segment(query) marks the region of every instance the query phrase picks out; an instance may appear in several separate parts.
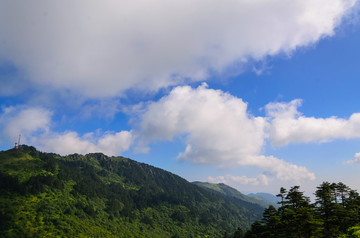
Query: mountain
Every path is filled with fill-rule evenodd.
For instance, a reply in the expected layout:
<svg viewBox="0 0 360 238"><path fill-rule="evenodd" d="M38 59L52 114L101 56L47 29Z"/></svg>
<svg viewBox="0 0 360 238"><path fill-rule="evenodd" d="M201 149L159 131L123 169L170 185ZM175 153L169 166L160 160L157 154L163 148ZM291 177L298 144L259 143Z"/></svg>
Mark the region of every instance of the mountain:
<svg viewBox="0 0 360 238"><path fill-rule="evenodd" d="M237 190L227 185L222 183L216 184L212 183L195 181L193 183L210 191L230 197L235 198L242 201L254 204L256 204L264 208L266 208L270 205L274 205L273 202L256 196L254 197L248 195L248 196L243 194Z"/></svg>
<svg viewBox="0 0 360 238"><path fill-rule="evenodd" d="M238 227L244 230L248 229L253 221L260 218L264 208L256 204L219 193L215 193L191 183L176 175L161 169L123 157L109 157L100 153L95 153L84 155L75 154L66 156L61 156L56 154L39 152L33 147L24 145L20 148L0 152L0 234L6 237L136 237L221 237L224 233L233 231Z"/></svg>
<svg viewBox="0 0 360 238"><path fill-rule="evenodd" d="M278 202L280 201L279 198L272 194L266 193L251 193L247 195L247 196L251 197L269 205L273 205L275 207L279 207L279 206Z"/></svg>

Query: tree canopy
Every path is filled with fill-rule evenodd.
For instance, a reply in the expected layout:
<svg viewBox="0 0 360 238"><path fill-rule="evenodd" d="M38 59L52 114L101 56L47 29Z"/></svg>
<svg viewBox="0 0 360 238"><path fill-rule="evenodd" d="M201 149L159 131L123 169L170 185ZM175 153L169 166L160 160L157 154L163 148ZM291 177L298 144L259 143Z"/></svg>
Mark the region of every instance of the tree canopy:
<svg viewBox="0 0 360 238"><path fill-rule="evenodd" d="M360 208L360 197L358 193L341 182L335 183L324 182L317 187L315 194L316 199L314 203L311 203L309 198L304 195L299 186L294 186L287 191L284 187L280 188L280 192L277 196L281 198L279 209L270 206L264 211L262 219L253 223L250 230L243 236L249 238L254 237L261 238L276 237L280 238L291 237L302 237L306 238L315 237L322 237L326 238L339 237L360 237L360 227L357 226L360 222L359 212Z"/></svg>

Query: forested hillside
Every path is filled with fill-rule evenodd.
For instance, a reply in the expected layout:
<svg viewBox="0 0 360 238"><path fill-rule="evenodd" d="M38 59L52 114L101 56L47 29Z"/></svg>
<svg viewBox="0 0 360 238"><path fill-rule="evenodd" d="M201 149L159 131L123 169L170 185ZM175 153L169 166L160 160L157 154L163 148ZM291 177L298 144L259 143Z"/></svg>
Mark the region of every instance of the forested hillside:
<svg viewBox="0 0 360 238"><path fill-rule="evenodd" d="M265 208L266 208L270 205L272 205L276 206L277 204L267 200L263 198L257 197L258 196L251 197L243 194L237 190L223 183L216 184L205 182L201 182L197 181L193 183L199 186L214 192L217 193L241 200L250 203L257 204Z"/></svg>
<svg viewBox="0 0 360 238"><path fill-rule="evenodd" d="M84 155L75 154L67 156L60 156L56 154L39 152L34 147L22 146L19 150L14 149L0 152L0 233L5 237L61 237L65 236L100 237L222 237L224 233L234 231L239 227L244 230L248 229L255 220L260 218L263 208L255 204L212 192L193 184L178 176L160 169L122 157L108 157L100 153Z"/></svg>

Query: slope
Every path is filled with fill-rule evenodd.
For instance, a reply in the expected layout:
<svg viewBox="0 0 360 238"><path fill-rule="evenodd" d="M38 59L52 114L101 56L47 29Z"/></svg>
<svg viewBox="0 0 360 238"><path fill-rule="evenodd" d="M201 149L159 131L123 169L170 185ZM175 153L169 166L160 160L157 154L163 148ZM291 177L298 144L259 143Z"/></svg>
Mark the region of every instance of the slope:
<svg viewBox="0 0 360 238"><path fill-rule="evenodd" d="M14 149L0 152L0 233L8 237L56 236L117 237L219 237L226 231L231 231L239 227L246 230L253 221L261 216L263 207L219 194L215 194L193 184L178 176L158 168L121 157L109 157L99 153L83 155L75 154L67 156L60 156L56 154L39 152L33 147L23 146L18 150Z"/></svg>
<svg viewBox="0 0 360 238"><path fill-rule="evenodd" d="M238 199L238 200L252 204L256 204L264 208L266 208L270 205L274 205L273 202L269 201L265 199L262 199L258 197L251 197L243 194L237 190L223 183L216 184L212 183L202 182L197 181L193 183L199 186L219 194L222 194L226 196Z"/></svg>
<svg viewBox="0 0 360 238"><path fill-rule="evenodd" d="M246 196L256 199L265 203L269 203L267 204L272 205L277 208L279 207L278 201L279 203L280 201L280 199L274 195L273 194L265 193L251 193Z"/></svg>

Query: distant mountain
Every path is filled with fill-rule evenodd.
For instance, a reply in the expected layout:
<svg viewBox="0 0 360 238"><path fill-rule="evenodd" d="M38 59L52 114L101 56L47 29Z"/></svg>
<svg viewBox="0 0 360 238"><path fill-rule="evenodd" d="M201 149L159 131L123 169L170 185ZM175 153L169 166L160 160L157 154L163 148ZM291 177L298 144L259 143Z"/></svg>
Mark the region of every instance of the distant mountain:
<svg viewBox="0 0 360 238"><path fill-rule="evenodd" d="M270 205L274 205L274 203L273 202L268 200L261 197L245 195L237 190L223 183L215 184L214 183L202 182L195 181L193 183L210 191L212 191L216 193L222 194L226 196L235 198L249 203L256 204L264 208L266 208Z"/></svg>
<svg viewBox="0 0 360 238"><path fill-rule="evenodd" d="M221 237L226 232L234 231L238 226L244 230L248 229L253 221L260 218L264 208L255 203L229 195L231 189L225 189L226 193L215 193L206 188L191 183L176 175L158 168L123 157L109 157L100 153L95 153L84 155L75 154L66 156L61 156L56 154L39 152L33 147L23 146L19 149L13 149L0 152L0 234L5 237L143 237Z"/></svg>
<svg viewBox="0 0 360 238"><path fill-rule="evenodd" d="M280 201L279 198L272 194L266 193L251 193L246 196L248 196L263 202L268 204L269 205L273 205L275 207L279 207L279 206L278 202Z"/></svg>

